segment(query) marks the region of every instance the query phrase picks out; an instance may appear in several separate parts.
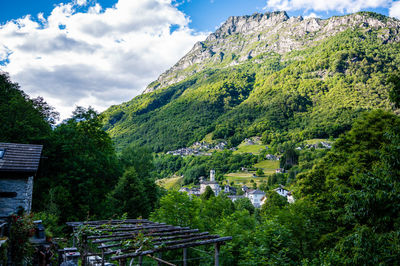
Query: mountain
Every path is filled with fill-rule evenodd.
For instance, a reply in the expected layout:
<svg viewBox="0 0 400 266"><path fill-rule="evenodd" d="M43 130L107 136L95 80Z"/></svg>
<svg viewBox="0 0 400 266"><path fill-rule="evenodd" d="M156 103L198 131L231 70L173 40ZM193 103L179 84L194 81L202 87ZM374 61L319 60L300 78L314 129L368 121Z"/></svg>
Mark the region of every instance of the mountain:
<svg viewBox="0 0 400 266"><path fill-rule="evenodd" d="M400 66L400 21L376 13L364 12L326 19L290 17L283 11L248 16L230 17L216 32L209 35L205 41L196 43L190 52L146 88L143 94L123 104L111 107L102 114L105 129L110 133L119 149L129 144L148 145L155 151L165 151L189 145L204 138L226 139L230 145L236 145L246 137L261 135L265 143L323 137L335 137L349 129L353 120L363 110L374 108L389 109L387 77Z"/></svg>

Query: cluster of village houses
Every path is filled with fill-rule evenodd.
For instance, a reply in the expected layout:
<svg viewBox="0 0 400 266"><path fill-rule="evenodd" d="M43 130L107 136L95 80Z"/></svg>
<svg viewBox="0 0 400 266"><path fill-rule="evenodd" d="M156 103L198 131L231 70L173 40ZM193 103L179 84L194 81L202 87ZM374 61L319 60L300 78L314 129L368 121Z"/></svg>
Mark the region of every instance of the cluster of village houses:
<svg viewBox="0 0 400 266"><path fill-rule="evenodd" d="M227 143L228 142L223 141L216 144L210 144L206 142L202 141L204 142L196 142L190 147L185 147L177 150L169 151L166 153L169 154L183 156L192 156L190 155L199 156L210 156L212 155L210 151L213 150L222 150L226 149ZM236 150L236 148L231 148L231 150Z"/></svg>
<svg viewBox="0 0 400 266"><path fill-rule="evenodd" d="M241 188L244 193L243 195L237 195L237 189L226 184L223 189L215 179L215 170L210 170L210 180L205 180L201 176L200 181L200 188L195 187L193 188L182 187L179 191L181 192L185 192L191 195L199 196L205 192L207 185L211 188L215 195L217 196L221 193L223 193L234 202L241 198L247 198L250 200L254 207L259 208L267 201L266 193L260 190L255 189L251 189L244 185ZM292 193L281 186L280 186L273 191L286 198L289 203L293 203L294 199Z"/></svg>

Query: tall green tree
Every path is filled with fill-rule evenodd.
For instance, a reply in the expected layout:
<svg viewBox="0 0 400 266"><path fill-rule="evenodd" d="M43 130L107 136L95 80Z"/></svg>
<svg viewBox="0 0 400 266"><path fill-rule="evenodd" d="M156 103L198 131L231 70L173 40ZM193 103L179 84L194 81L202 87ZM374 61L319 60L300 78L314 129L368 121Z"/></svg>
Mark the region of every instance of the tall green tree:
<svg viewBox="0 0 400 266"><path fill-rule="evenodd" d="M51 144L48 148L48 158L43 162L41 171L34 188L34 206L36 210L59 209L60 223L69 220L80 220L88 217L95 218L106 217L106 195L117 182L118 178L121 174L119 163L111 140L107 133L103 131L97 113L91 108L78 107L71 118L58 125L54 130L51 137Z"/></svg>
<svg viewBox="0 0 400 266"><path fill-rule="evenodd" d="M120 178L117 184L111 192L107 196L108 207L110 212L110 215L127 213L129 217L136 217L141 216L147 218L152 210L153 211L158 202L160 195L160 188L155 183L155 179L150 175L153 168L153 158L150 150L142 147L131 146L125 149L122 153L119 159L124 170L124 174Z"/></svg>
<svg viewBox="0 0 400 266"><path fill-rule="evenodd" d="M27 143L31 143L44 144L51 133L51 125L58 118L58 113L40 97L32 100L20 89L18 84L11 81L7 73L0 73L0 142Z"/></svg>

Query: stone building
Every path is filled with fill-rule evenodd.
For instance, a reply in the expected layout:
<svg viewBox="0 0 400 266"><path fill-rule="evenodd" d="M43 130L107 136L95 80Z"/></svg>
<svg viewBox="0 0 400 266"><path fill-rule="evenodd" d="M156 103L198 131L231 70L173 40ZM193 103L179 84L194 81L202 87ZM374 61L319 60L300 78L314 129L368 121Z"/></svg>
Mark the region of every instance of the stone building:
<svg viewBox="0 0 400 266"><path fill-rule="evenodd" d="M221 188L216 180L215 182L215 170L210 170L210 180L208 181L204 181L201 177L200 182L200 194L203 194L205 191L207 186L211 186L210 187L213 191L216 196L220 193L221 189Z"/></svg>
<svg viewBox="0 0 400 266"><path fill-rule="evenodd" d="M4 217L17 212L21 207L28 213L30 212L32 203L33 179L38 169L40 159L42 150L42 145L21 144L7 143L0 143L0 217Z"/></svg>

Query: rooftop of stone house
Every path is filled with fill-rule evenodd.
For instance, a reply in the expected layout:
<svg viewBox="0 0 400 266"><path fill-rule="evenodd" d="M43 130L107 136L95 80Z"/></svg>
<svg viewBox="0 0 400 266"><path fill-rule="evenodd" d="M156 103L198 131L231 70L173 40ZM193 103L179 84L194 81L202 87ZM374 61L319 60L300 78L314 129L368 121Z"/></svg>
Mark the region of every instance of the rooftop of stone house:
<svg viewBox="0 0 400 266"><path fill-rule="evenodd" d="M0 172L36 172L38 168L42 150L43 146L41 145L27 144L5 143L0 143Z"/></svg>

